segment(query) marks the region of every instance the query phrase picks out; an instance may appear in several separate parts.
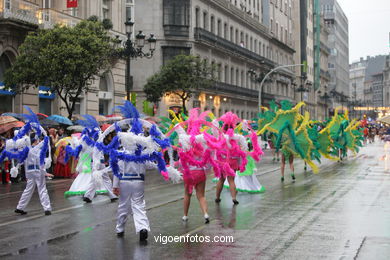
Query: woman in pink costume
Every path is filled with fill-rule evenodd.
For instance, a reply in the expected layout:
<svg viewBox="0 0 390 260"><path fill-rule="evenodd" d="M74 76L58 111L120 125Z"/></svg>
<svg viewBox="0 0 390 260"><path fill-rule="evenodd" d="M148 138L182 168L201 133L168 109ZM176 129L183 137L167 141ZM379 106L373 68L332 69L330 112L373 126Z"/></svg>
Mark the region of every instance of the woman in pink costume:
<svg viewBox="0 0 390 260"><path fill-rule="evenodd" d="M230 167L234 171L223 171L220 177L216 187L216 197L215 202L218 203L221 201L220 196L226 178L227 178L233 203L236 205L240 203L236 200L237 193L236 186L234 180L235 176L235 172L239 170L240 172L244 172L247 162L246 155L246 151L248 151L248 146L244 136L234 133L234 127L238 124L240 120L237 115L231 112L228 112L218 119L224 123L222 127L226 141L226 148L228 151L229 156L225 157Z"/></svg>
<svg viewBox="0 0 390 260"><path fill-rule="evenodd" d="M199 115L199 109L191 109L188 120L180 123L173 128L167 135L169 135L175 131L178 137L178 145L174 148L178 151L179 157L179 162L176 164L181 166L181 170L183 174L184 185L185 189L183 207L184 205L184 214L182 218L183 221L188 221L188 213L193 189L196 189L196 195L200 205L206 224L209 223L209 218L207 204L205 197L206 171L211 165L218 176L221 172L221 163L216 161L215 150L211 147L208 140L212 139L217 142L224 143L223 137L222 133L209 122L204 119L209 112L205 112ZM209 129L214 127L213 132L217 133L217 137L206 133L206 131L201 132L201 130Z"/></svg>

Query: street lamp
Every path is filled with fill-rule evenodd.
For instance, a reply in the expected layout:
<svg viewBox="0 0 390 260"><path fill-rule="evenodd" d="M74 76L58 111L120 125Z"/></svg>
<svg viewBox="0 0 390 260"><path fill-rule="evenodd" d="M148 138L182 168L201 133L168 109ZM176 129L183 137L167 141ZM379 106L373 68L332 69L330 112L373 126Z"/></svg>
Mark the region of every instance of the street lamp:
<svg viewBox="0 0 390 260"><path fill-rule="evenodd" d="M118 56L126 60L126 69L125 78L126 94L127 100L131 101L130 100L130 94L133 84L133 80L131 75L131 71L130 64L131 59L142 58L147 58L149 59L153 57L154 52L156 48L156 44L157 40L154 34L150 34L149 38L147 40L147 44L149 44L149 52L144 53L143 49L145 45L145 41L146 37L141 30L135 37L135 42L132 41L131 37L133 30L134 22L129 18L125 23L125 29L127 37L126 41L123 44L124 49L118 52Z"/></svg>
<svg viewBox="0 0 390 260"><path fill-rule="evenodd" d="M299 66L305 66L305 64L292 64L290 65L282 65L274 68L264 75L264 77L258 76L254 70L252 69L248 70L248 75L253 79L258 82L260 81L259 92L258 99L258 103L259 111L261 114L261 109L262 93L262 89L263 85L269 76L274 72L284 68L287 68ZM261 78L261 82L260 80Z"/></svg>
<svg viewBox="0 0 390 260"><path fill-rule="evenodd" d="M327 113L328 115L328 102L331 98L331 96L327 93L326 89L326 85L325 87L325 92L321 97L320 95L320 99L324 100L325 102L326 109L325 110L325 118L329 117L328 116ZM322 92L318 91L319 94L322 94L320 93Z"/></svg>
<svg viewBox="0 0 390 260"><path fill-rule="evenodd" d="M303 99L303 93L306 92L310 92L312 84L311 82L307 82L307 78L305 75L301 76L300 77L301 83L299 87L294 91L302 93L301 94L300 100L302 103ZM303 107L301 107L301 113L303 113Z"/></svg>

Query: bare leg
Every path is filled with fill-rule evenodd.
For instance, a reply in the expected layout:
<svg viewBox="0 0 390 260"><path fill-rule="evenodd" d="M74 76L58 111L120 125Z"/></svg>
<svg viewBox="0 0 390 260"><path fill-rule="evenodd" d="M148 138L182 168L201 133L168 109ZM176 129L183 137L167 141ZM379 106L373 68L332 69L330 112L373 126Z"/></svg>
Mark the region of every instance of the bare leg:
<svg viewBox="0 0 390 260"><path fill-rule="evenodd" d="M198 200L200 204L201 209L204 215L208 213L208 209L207 202L205 198L205 188L206 182L205 181L198 183L195 187L196 191L196 195ZM188 210L187 211L188 213Z"/></svg>
<svg viewBox="0 0 390 260"><path fill-rule="evenodd" d="M187 187L185 187L184 198L183 202L184 216L188 216L189 206L190 208L191 195L188 191Z"/></svg>
<svg viewBox="0 0 390 260"><path fill-rule="evenodd" d="M225 182L225 178L221 177L218 182L216 186L216 200L215 200L217 203L220 202L220 195L222 191L224 182Z"/></svg>
<svg viewBox="0 0 390 260"><path fill-rule="evenodd" d="M236 201L237 189L236 191L236 186L234 181L234 177L232 176L228 176L227 178L228 180L231 196L234 202L235 199Z"/></svg>
<svg viewBox="0 0 390 260"><path fill-rule="evenodd" d="M285 163L285 158L284 154L282 154L281 163L281 180L283 183L284 179Z"/></svg>

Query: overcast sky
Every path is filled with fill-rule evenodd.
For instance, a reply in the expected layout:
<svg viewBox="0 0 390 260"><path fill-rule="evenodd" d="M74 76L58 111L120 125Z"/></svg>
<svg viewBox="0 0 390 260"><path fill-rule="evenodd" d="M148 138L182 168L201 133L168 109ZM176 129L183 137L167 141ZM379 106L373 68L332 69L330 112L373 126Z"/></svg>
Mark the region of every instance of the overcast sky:
<svg viewBox="0 0 390 260"><path fill-rule="evenodd" d="M349 54L350 62L358 60L361 57L365 57L369 55L388 54L390 53L390 43L389 39L390 25L390 0L338 0L339 3L349 20Z"/></svg>

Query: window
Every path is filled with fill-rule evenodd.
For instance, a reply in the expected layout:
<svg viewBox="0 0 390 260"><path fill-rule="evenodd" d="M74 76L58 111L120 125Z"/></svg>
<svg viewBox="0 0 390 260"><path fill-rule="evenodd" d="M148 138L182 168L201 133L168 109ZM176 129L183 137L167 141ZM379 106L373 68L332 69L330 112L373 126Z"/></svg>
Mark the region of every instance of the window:
<svg viewBox="0 0 390 260"><path fill-rule="evenodd" d="M234 82L234 68L231 68L230 73L230 84L232 84L233 86Z"/></svg>
<svg viewBox="0 0 390 260"><path fill-rule="evenodd" d="M242 72L241 70L241 87L245 87L244 82L244 76L245 78L244 74L245 75L243 70Z"/></svg>
<svg viewBox="0 0 390 260"><path fill-rule="evenodd" d="M233 42L234 40L234 30L232 26L230 28L230 41Z"/></svg>
<svg viewBox="0 0 390 260"><path fill-rule="evenodd" d="M203 12L203 29L207 30L208 28L208 18L207 20L208 16L207 12Z"/></svg>
<svg viewBox="0 0 390 260"><path fill-rule="evenodd" d="M273 28L274 30L273 25L273 19L271 19L270 24L271 29L270 27L271 31L272 34L273 32Z"/></svg>
<svg viewBox="0 0 390 260"><path fill-rule="evenodd" d="M133 21L134 21L134 4L133 0L126 0L126 22L129 18L130 19Z"/></svg>
<svg viewBox="0 0 390 260"><path fill-rule="evenodd" d="M212 15L210 19L210 31L213 33L215 33L215 19L213 15Z"/></svg>
<svg viewBox="0 0 390 260"><path fill-rule="evenodd" d="M254 43L254 48L253 50L256 54L257 52L257 41L255 38Z"/></svg>
<svg viewBox="0 0 390 260"><path fill-rule="evenodd" d="M221 37L222 35L222 30L221 25L222 27L221 23L222 24L220 19L218 19L217 24L217 35Z"/></svg>
<svg viewBox="0 0 390 260"><path fill-rule="evenodd" d="M200 20L198 19L200 19L199 15L200 17L200 12L199 8L195 8L195 27L200 27Z"/></svg>
<svg viewBox="0 0 390 260"><path fill-rule="evenodd" d="M227 65L225 65L224 72L224 82L227 83L228 83L229 79L229 70Z"/></svg>
<svg viewBox="0 0 390 260"><path fill-rule="evenodd" d="M228 35L227 34L228 32L227 29L228 31L227 27L228 27L227 23L224 23L224 38L227 39L228 39Z"/></svg>
<svg viewBox="0 0 390 260"><path fill-rule="evenodd" d="M275 34L278 39L279 36L279 25L277 21L276 24Z"/></svg>
<svg viewBox="0 0 390 260"><path fill-rule="evenodd" d="M188 25L189 23L188 19L189 15L188 10L189 12L189 6L187 2L188 1L176 0L164 0L163 7L164 7L163 11L164 17L164 25Z"/></svg>
<svg viewBox="0 0 390 260"><path fill-rule="evenodd" d="M238 86L239 84L239 71L240 70L236 69L236 84L234 85Z"/></svg>
<svg viewBox="0 0 390 260"><path fill-rule="evenodd" d="M283 30L283 26L281 26L281 30L280 33L281 31L280 35L280 39L283 43L283 35L284 31Z"/></svg>
<svg viewBox="0 0 390 260"><path fill-rule="evenodd" d="M109 19L110 17L110 8L111 2L108 0L103 0L102 7L102 13L103 19Z"/></svg>
<svg viewBox="0 0 390 260"><path fill-rule="evenodd" d="M162 48L163 60L163 65L167 63L168 61L172 59L176 56L180 54L190 55L190 48L184 47L169 46L165 46Z"/></svg>

